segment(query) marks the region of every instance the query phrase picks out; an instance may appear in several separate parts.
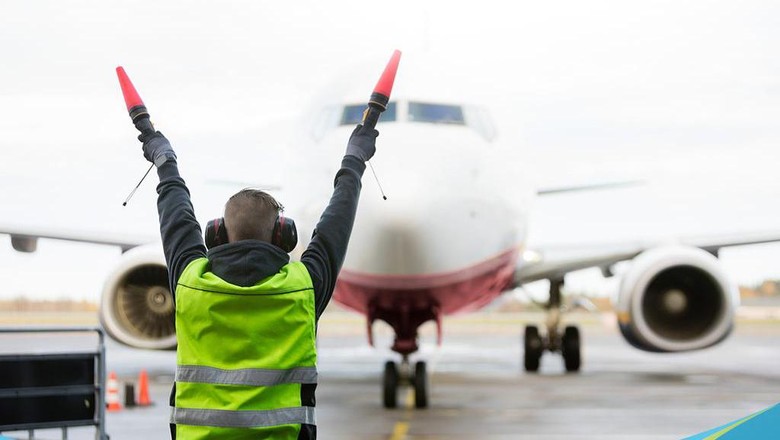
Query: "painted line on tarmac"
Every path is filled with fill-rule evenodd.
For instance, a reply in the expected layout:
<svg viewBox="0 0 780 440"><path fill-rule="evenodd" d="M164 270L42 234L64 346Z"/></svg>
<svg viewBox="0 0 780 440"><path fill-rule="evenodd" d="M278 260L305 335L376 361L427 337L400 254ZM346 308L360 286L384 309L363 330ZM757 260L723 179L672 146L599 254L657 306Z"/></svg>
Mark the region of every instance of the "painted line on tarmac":
<svg viewBox="0 0 780 440"><path fill-rule="evenodd" d="M401 440L405 439L409 429L409 422L396 422L393 432L389 440Z"/></svg>
<svg viewBox="0 0 780 440"><path fill-rule="evenodd" d="M404 416L405 420L396 422L393 432L389 438L389 440L403 440L407 438L410 425L409 419L412 419L416 410L415 405L415 391L413 383L407 390L404 402L405 411ZM429 387L428 391L429 397L431 392L432 377L436 366L442 355L441 350L436 350L429 359L427 363L428 367L427 370Z"/></svg>

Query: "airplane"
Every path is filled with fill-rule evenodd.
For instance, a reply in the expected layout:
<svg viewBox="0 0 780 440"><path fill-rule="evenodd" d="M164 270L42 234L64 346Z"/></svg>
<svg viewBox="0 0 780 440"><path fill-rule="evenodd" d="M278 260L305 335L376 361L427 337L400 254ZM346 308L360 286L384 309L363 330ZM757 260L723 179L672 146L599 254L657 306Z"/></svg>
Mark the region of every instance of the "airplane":
<svg viewBox="0 0 780 440"><path fill-rule="evenodd" d="M410 364L410 356L418 351L418 328L433 320L441 344L444 316L478 310L506 292L538 280L550 281L544 326L529 324L524 329L523 365L527 372L537 372L544 352L561 353L566 371L575 372L581 368L581 335L577 325L562 326L562 289L567 273L597 267L610 276L615 263L630 261L631 267L622 275L616 306L620 334L634 347L649 352L679 352L703 349L722 342L731 332L739 299L738 290L716 257L723 247L780 241L778 233L665 243L628 244L575 255L528 248L529 218L535 198L557 193L600 189L600 184L535 189L516 174L517 152L511 140L501 138L487 108L458 100L458 93L436 86L437 70L417 71L402 64L399 84L379 124L380 146L374 161L381 165L381 186L387 190L387 201L371 189L372 167L365 172L363 192L345 263L338 278L333 300L366 317L369 344L373 344L373 323L384 320L396 334L391 348L402 360L385 362L382 381L382 400L385 407L396 408L399 386L413 386L416 408L428 407L429 384L425 360ZM107 278L101 295L100 320L108 334L120 343L143 349L173 349L176 345L173 298L168 286L167 270L159 243L127 236L41 228L3 223L0 233L10 234L14 250L33 253L40 237L118 246L124 253ZM286 159L294 161L295 171L281 185L288 211L300 226L299 237L308 237L326 202L345 142L365 107L367 86L336 94L336 99L315 104L307 117L307 131L292 143L300 150ZM299 256L306 243L302 240L292 257Z"/></svg>

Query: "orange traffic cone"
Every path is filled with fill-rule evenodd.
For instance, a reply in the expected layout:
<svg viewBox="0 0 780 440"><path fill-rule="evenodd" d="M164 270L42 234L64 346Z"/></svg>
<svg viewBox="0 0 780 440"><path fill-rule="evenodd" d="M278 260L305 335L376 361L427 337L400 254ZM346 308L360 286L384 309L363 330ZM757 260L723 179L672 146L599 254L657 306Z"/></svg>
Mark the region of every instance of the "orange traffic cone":
<svg viewBox="0 0 780 440"><path fill-rule="evenodd" d="M149 394L149 390L148 377L146 370L142 369L139 376L139 393L138 406L148 406L152 405Z"/></svg>
<svg viewBox="0 0 780 440"><path fill-rule="evenodd" d="M118 383L116 375L113 371L109 373L109 378L107 384L107 410L111 412L115 412L121 410L121 407L119 397Z"/></svg>

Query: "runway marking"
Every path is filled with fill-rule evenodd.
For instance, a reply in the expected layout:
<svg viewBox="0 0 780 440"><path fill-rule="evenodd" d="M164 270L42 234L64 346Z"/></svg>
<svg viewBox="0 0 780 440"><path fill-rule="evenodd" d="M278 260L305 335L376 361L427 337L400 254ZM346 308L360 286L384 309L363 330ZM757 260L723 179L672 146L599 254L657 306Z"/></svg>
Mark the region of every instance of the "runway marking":
<svg viewBox="0 0 780 440"><path fill-rule="evenodd" d="M415 391L413 383L409 388L408 386L404 400L404 405L405 409L403 417L405 421L397 421L394 427L393 432L389 438L389 440L403 440L407 438L410 425L410 420L414 417L415 405ZM429 358L428 367L429 388L431 386L433 373L435 371L435 367L442 355L441 350L436 350ZM430 389L428 391L430 394Z"/></svg>
<svg viewBox="0 0 780 440"><path fill-rule="evenodd" d="M389 440L403 440L406 436L408 432L409 426L408 422L396 422L393 432Z"/></svg>
<svg viewBox="0 0 780 440"><path fill-rule="evenodd" d="M414 394L413 387L408 387L405 401L405 405L407 409L413 409L415 405L414 398Z"/></svg>

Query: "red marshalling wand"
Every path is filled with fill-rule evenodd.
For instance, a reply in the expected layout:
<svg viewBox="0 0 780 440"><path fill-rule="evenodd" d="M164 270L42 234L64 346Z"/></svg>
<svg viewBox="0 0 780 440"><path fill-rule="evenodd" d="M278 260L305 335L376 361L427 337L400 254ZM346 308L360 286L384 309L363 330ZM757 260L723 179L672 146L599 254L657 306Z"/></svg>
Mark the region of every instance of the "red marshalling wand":
<svg viewBox="0 0 780 440"><path fill-rule="evenodd" d="M155 130L150 118L149 114L143 102L131 81L127 75L123 67L119 66L116 71L128 112L135 127L144 135L154 133ZM154 165L152 164L124 202L122 202L125 207L138 188L149 173Z"/></svg>
<svg viewBox="0 0 780 440"><path fill-rule="evenodd" d="M400 60L401 54L400 50L395 50L386 66L369 99L368 106L363 114L362 124L367 127L374 128L382 112L386 110L389 100ZM387 200L378 178L370 161L368 163L374 176L384 200Z"/></svg>
<svg viewBox="0 0 780 440"><path fill-rule="evenodd" d="M401 54L400 50L395 50L384 70L371 95L368 103L368 107L364 112L362 124L367 127L374 128L379 119L379 115L386 110L389 100L400 60Z"/></svg>
<svg viewBox="0 0 780 440"><path fill-rule="evenodd" d="M146 107L128 76L122 66L118 66L116 71L127 109L133 123L140 132L145 135L149 130L154 131L153 123L151 123L149 114Z"/></svg>
<svg viewBox="0 0 780 440"><path fill-rule="evenodd" d="M362 124L367 127L374 128L382 112L386 111L401 56L401 51L395 50L386 66L369 99L368 106L363 115ZM122 66L117 66L116 71L129 115L136 128L144 135L153 133L155 130L146 107L137 91ZM122 205L125 206L148 174L154 165L153 163ZM380 189L385 200L387 199L380 185ZM376 179L376 174L371 166L372 171Z"/></svg>

